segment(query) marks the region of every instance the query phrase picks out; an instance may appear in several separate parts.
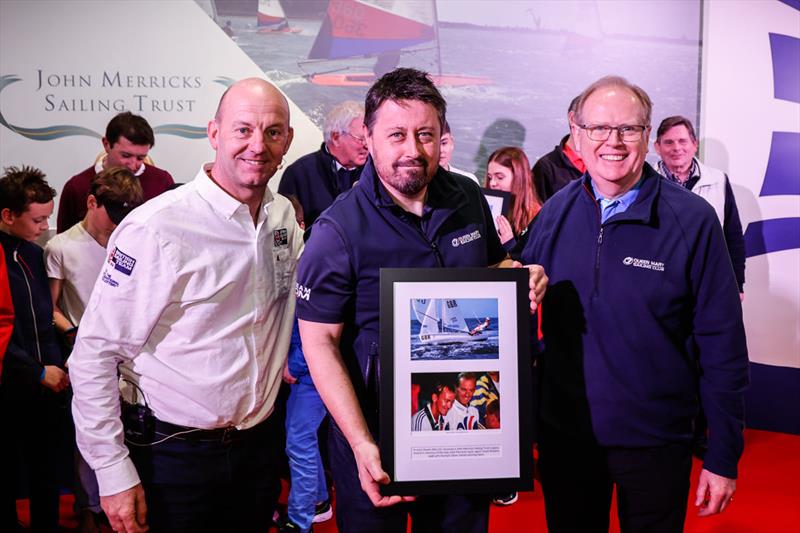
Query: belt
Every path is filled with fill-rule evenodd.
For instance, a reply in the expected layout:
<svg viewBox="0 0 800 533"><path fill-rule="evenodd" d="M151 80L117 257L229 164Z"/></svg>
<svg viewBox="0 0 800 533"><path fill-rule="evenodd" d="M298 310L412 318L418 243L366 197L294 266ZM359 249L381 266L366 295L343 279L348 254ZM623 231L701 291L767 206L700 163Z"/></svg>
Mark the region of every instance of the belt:
<svg viewBox="0 0 800 533"><path fill-rule="evenodd" d="M225 443L229 442L238 441L255 434L261 429L266 426L266 420L250 428L240 430L233 426L223 427L225 428L202 429L183 426L170 423L154 418L154 429L156 439L166 437L170 437L185 440L208 442L221 442Z"/></svg>

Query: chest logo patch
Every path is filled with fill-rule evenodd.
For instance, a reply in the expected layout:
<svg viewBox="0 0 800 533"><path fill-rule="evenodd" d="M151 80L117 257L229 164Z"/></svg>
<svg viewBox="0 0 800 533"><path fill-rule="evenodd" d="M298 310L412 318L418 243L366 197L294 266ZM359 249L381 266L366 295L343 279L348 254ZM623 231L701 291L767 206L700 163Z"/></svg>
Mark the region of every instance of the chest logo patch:
<svg viewBox="0 0 800 533"><path fill-rule="evenodd" d="M645 259L641 259L628 256L623 259L622 262L625 266L629 266L662 272L665 270L665 264L662 262Z"/></svg>
<svg viewBox="0 0 800 533"><path fill-rule="evenodd" d="M128 276L131 275L136 263L136 259L122 252L119 248L115 247L113 251L109 255L108 260L108 264L112 266L116 270Z"/></svg>
<svg viewBox="0 0 800 533"><path fill-rule="evenodd" d="M273 246L277 247L288 246L288 231L286 228L282 228L273 231Z"/></svg>
<svg viewBox="0 0 800 533"><path fill-rule="evenodd" d="M452 239L451 243L454 248L459 246L464 245L473 241L481 238L480 230L474 230L472 232Z"/></svg>

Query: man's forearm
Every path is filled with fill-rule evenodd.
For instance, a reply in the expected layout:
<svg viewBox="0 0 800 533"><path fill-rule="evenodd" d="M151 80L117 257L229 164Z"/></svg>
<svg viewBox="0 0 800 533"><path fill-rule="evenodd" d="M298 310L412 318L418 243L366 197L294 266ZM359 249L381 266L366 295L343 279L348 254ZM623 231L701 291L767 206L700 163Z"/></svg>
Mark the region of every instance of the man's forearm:
<svg viewBox="0 0 800 533"><path fill-rule="evenodd" d="M315 330L319 325L300 320L300 329L306 361L315 385L329 412L343 433L352 448L364 441L373 441L338 346L338 338L321 338Z"/></svg>

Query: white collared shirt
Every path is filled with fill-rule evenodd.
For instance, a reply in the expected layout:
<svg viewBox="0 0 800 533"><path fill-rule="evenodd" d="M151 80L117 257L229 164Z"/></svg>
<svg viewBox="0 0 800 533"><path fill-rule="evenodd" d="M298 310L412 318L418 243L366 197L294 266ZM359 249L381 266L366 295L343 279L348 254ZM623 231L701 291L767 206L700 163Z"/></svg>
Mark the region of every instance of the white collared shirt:
<svg viewBox="0 0 800 533"><path fill-rule="evenodd" d="M82 320L76 345L70 360L70 376L74 390L73 410L79 448L97 475L101 495L113 495L140 482L123 441L123 428L119 418L118 364L121 376L137 385L157 419L179 425L208 429L234 425L241 429L251 427L266 419L272 412L290 340L294 313L293 285L297 258L303 245L302 232L296 222L292 206L286 198L266 190L256 226L247 206L225 193L201 168L194 181L149 201L129 214L111 236L105 261Z"/></svg>

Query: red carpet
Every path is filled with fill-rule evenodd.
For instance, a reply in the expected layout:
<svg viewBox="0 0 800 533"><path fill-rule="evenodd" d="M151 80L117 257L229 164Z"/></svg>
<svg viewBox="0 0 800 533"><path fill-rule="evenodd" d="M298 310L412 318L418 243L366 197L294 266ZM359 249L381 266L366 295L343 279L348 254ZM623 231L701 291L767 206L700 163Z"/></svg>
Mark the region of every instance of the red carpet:
<svg viewBox="0 0 800 533"><path fill-rule="evenodd" d="M685 531L689 533L800 533L800 436L753 430L747 430L745 434L746 446L745 453L740 464L740 471L735 501L723 515L699 519L692 504L700 467L700 463L694 462L693 481ZM492 506L489 533L501 533L523 531L546 532L541 488L537 482L535 493L521 493L518 503L504 508ZM68 530L75 528L77 523L71 507L73 497L65 495L62 499L62 526ZM336 533L335 520L315 525L316 533ZM19 501L18 506L21 516L27 516L27 501ZM620 532L613 509L611 532Z"/></svg>

